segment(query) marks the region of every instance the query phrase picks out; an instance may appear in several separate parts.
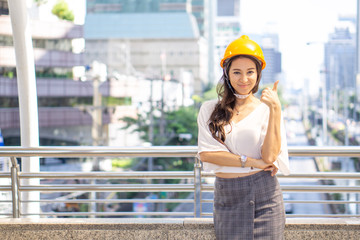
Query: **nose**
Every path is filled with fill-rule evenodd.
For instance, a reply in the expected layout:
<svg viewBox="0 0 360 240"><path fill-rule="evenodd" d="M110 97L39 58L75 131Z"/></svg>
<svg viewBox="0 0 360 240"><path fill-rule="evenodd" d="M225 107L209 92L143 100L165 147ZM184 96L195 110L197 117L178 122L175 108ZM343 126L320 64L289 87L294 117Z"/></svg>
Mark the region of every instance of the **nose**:
<svg viewBox="0 0 360 240"><path fill-rule="evenodd" d="M241 74L239 78L239 81L242 83L246 83L248 80L246 76Z"/></svg>

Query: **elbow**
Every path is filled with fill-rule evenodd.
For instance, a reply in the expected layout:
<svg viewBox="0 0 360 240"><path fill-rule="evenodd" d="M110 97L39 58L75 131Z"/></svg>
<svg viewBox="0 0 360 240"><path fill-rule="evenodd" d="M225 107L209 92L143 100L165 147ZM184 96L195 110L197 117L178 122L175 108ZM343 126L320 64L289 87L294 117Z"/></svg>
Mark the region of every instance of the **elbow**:
<svg viewBox="0 0 360 240"><path fill-rule="evenodd" d="M277 160L277 155L275 156L276 155L272 156L269 156L269 157L265 159L265 162L272 164Z"/></svg>
<svg viewBox="0 0 360 240"><path fill-rule="evenodd" d="M273 164L277 159L279 154L262 154L262 157L263 161L269 164Z"/></svg>
<svg viewBox="0 0 360 240"><path fill-rule="evenodd" d="M208 158L209 156L206 152L202 152L198 155L200 156L200 160L203 162L208 162Z"/></svg>

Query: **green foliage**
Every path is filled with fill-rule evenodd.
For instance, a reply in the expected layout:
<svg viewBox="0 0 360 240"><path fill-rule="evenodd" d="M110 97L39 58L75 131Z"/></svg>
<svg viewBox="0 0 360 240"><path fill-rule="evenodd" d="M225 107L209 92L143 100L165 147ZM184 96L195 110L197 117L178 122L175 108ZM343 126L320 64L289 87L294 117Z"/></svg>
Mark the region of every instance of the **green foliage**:
<svg viewBox="0 0 360 240"><path fill-rule="evenodd" d="M197 143L198 130L197 125L197 119L198 109L191 106L188 107L181 107L177 110L166 112L164 114L164 135L160 136L160 129L161 119L157 116L153 116L152 127L153 127L152 146L161 145L196 145ZM193 170L194 158L153 158L154 165L161 169L168 171ZM150 136L149 137L150 119L150 113L146 113L142 114L138 114L137 118L125 117L121 119L127 125L122 129L126 129L130 127L134 127L134 132L139 132L143 140L149 142ZM155 112L159 110L154 110Z"/></svg>
<svg viewBox="0 0 360 240"><path fill-rule="evenodd" d="M205 101L215 99L219 98L218 97L216 90L216 86L213 87L207 91L205 93L204 91L203 98Z"/></svg>
<svg viewBox="0 0 360 240"><path fill-rule="evenodd" d="M68 9L68 4L64 1L66 0L58 0L57 2L52 9L52 13L55 15L60 19L69 21L73 22L74 20L74 16L73 11L72 11Z"/></svg>
<svg viewBox="0 0 360 240"><path fill-rule="evenodd" d="M217 99L218 97L216 90L216 86L208 86L202 96L196 95L195 94L192 98L196 104L196 105L200 105L204 102L210 100Z"/></svg>
<svg viewBox="0 0 360 240"><path fill-rule="evenodd" d="M112 159L112 168L122 168L126 169L131 167L132 166L134 161L132 160L134 159L128 158L123 158L121 159Z"/></svg>
<svg viewBox="0 0 360 240"><path fill-rule="evenodd" d="M153 116L153 124L152 122L153 130L153 137L152 145L195 145L197 142L197 117L198 109L191 106L187 107L181 107L175 111L165 112L164 120L165 131L164 136L160 136L160 126L161 122L160 117ZM143 114L138 114L137 118L127 117L120 119L125 122L126 126L122 129L126 129L132 126L135 126L134 132L140 132L141 138L145 141L149 141L150 137L149 135L150 121L150 113ZM191 134L191 139L183 139L180 134L184 134L182 133Z"/></svg>
<svg viewBox="0 0 360 240"><path fill-rule="evenodd" d="M45 4L49 1L47 0L34 0L34 1L38 7L39 6Z"/></svg>
<svg viewBox="0 0 360 240"><path fill-rule="evenodd" d="M193 107L182 107L177 110L172 112L168 112L166 119L168 123L167 126L167 131L172 133L173 135L177 135L177 136L182 133L190 133L191 135L191 139L189 139L188 144L193 145L195 145L197 142L198 131L197 126L197 118L198 110ZM182 144L185 142L181 142Z"/></svg>
<svg viewBox="0 0 360 240"><path fill-rule="evenodd" d="M102 99L103 105L108 106L118 106L131 105L131 101L132 101L131 97L119 97L103 96Z"/></svg>

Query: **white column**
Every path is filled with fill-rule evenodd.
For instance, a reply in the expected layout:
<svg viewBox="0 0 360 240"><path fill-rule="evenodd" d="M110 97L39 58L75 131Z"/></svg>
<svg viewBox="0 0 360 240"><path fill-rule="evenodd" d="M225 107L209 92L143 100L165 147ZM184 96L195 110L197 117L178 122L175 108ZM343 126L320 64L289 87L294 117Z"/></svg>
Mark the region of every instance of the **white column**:
<svg viewBox="0 0 360 240"><path fill-rule="evenodd" d="M356 67L357 79L357 84L360 84L360 64L360 0L357 0L357 19L356 30L357 28L356 35L356 65L357 63ZM360 97L360 93L358 92L357 91L358 97L358 98ZM360 86L356 86L359 88Z"/></svg>
<svg viewBox="0 0 360 240"><path fill-rule="evenodd" d="M27 6L31 6L32 1L14 0L8 0L9 11L11 19L16 59L17 80L20 118L21 142L21 147L39 147L39 141L38 116L37 101L37 97L35 73L34 57L33 52L30 23ZM22 160L22 172L39 172L39 157L24 157ZM36 212L40 212L40 203L23 204L22 213ZM21 200L40 200L40 192L31 192L21 194ZM32 179L30 180L25 180L21 183L26 185L31 184L39 185L39 179Z"/></svg>
<svg viewBox="0 0 360 240"><path fill-rule="evenodd" d="M357 97L357 99L353 102L355 102L354 111L357 111L360 99L360 0L357 0L357 18L356 45L357 49L356 50L356 64L357 62L356 71L356 89L355 93ZM360 208L358 203L357 206L356 213L359 214L360 212ZM359 198L359 192L356 196L357 201ZM358 121L357 117L355 117L354 120Z"/></svg>

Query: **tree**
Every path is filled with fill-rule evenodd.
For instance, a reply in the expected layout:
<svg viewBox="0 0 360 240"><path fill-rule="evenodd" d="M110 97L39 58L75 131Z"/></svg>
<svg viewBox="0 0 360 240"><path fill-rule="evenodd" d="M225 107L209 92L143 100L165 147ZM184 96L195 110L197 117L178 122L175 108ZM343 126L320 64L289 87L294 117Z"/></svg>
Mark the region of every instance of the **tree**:
<svg viewBox="0 0 360 240"><path fill-rule="evenodd" d="M165 112L165 135L160 137L160 117L153 116L153 128L152 145L196 145L197 141L197 115L198 109L191 106L187 107L181 107L178 109L173 111ZM143 114L138 114L136 118L129 117L125 117L119 120L125 121L126 125L123 129L126 129L132 126L135 126L134 132L140 132L141 137L144 141L148 141L152 138L149 136L150 120L150 113L145 113ZM181 134L191 134L191 138L183 139Z"/></svg>
<svg viewBox="0 0 360 240"><path fill-rule="evenodd" d="M120 119L126 123L126 125L123 129L135 126L134 132L139 132L143 140L149 142L149 139L152 139L152 146L175 145L196 145L197 143L198 130L197 125L197 117L198 109L192 106L188 107L181 107L177 110L166 112L164 117L165 121L165 132L164 136L160 136L160 123L161 125L160 117L153 116L153 123L149 121L150 117L150 113L138 114L136 118L126 117ZM194 162L193 158L154 158L153 161L154 165L161 169L182 171L193 170ZM152 124L153 130L153 136L149 137L149 132L150 124ZM160 110L154 110L155 112Z"/></svg>
<svg viewBox="0 0 360 240"><path fill-rule="evenodd" d="M72 11L68 9L68 4L64 1L66 0L58 0L57 2L52 9L52 13L58 17L60 19L61 19L73 22L74 20L74 16L73 11Z"/></svg>
<svg viewBox="0 0 360 240"><path fill-rule="evenodd" d="M34 0L34 2L38 5L36 6L40 6L47 3L49 1L47 0Z"/></svg>

